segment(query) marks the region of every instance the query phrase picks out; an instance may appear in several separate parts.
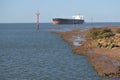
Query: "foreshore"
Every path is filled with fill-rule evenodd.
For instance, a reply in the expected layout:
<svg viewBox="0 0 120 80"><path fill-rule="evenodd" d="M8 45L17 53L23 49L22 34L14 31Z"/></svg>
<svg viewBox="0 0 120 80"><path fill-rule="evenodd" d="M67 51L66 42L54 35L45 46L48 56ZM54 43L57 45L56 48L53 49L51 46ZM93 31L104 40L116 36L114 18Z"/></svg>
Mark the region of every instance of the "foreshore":
<svg viewBox="0 0 120 80"><path fill-rule="evenodd" d="M87 39L85 36L89 29L85 28L73 28L72 30L64 31L63 32L58 30L59 31L55 31L52 33L58 34L60 35L62 39L69 43L72 47L72 51L76 54L78 54L82 55L87 56L88 61L89 61L97 72L98 74L99 75L103 77L120 77L120 49L119 45L116 46L114 39L116 39L116 43L119 44L118 40L120 37L120 35L114 32L119 28L120 28L120 27L108 26L106 27L101 27L103 28L107 28L111 29L114 34L114 35L108 38L96 39ZM104 43L106 46L104 47L103 43L100 43L103 46L98 46L98 44L99 42L96 41L101 40L101 42L105 41L104 42ZM109 43L109 46L108 43L111 39L113 42Z"/></svg>

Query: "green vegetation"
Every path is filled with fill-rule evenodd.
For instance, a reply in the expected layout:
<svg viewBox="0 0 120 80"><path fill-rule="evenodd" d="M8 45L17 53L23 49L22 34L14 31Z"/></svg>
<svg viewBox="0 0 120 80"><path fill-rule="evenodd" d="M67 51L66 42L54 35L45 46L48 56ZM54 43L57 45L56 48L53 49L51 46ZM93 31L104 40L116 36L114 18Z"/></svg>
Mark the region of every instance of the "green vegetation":
<svg viewBox="0 0 120 80"><path fill-rule="evenodd" d="M112 29L104 28L92 28L88 30L86 34L86 36L87 38L96 39L106 38L112 36L113 36L113 34L111 30Z"/></svg>

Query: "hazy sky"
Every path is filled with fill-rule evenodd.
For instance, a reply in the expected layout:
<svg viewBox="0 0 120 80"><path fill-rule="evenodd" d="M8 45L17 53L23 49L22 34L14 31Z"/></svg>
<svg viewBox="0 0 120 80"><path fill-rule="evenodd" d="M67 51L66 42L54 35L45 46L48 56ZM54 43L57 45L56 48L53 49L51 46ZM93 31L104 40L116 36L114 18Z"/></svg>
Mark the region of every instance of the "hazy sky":
<svg viewBox="0 0 120 80"><path fill-rule="evenodd" d="M70 17L76 14L79 13L85 17L85 21L88 22L92 21L91 20L91 17L93 17L93 21L98 22L120 22L120 0L0 0L0 23L12 23L16 22L16 23L36 22L36 16L35 14L38 10L40 13L40 22L52 22L52 18L57 17L63 17L72 18Z"/></svg>

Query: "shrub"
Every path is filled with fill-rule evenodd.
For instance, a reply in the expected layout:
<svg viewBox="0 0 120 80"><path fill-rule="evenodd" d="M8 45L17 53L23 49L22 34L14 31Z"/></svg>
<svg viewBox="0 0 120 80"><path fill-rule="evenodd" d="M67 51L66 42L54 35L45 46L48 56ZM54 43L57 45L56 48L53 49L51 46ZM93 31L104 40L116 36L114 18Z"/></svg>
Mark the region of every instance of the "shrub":
<svg viewBox="0 0 120 80"><path fill-rule="evenodd" d="M100 32L100 34L103 34L108 32L112 32L111 29L103 28L105 29L101 29Z"/></svg>
<svg viewBox="0 0 120 80"><path fill-rule="evenodd" d="M97 38L104 38L109 37L113 35L114 34L110 32L106 32L104 33L103 33L97 36Z"/></svg>
<svg viewBox="0 0 120 80"><path fill-rule="evenodd" d="M86 34L86 37L89 38L95 39L96 37L99 33L98 29L96 28L92 28L88 30Z"/></svg>
<svg viewBox="0 0 120 80"><path fill-rule="evenodd" d="M112 29L102 28L91 28L91 30L90 28L86 34L87 39L88 38L97 39L109 37L113 35L112 31L110 30Z"/></svg>
<svg viewBox="0 0 120 80"><path fill-rule="evenodd" d="M120 33L120 29L119 27L116 31L116 33Z"/></svg>

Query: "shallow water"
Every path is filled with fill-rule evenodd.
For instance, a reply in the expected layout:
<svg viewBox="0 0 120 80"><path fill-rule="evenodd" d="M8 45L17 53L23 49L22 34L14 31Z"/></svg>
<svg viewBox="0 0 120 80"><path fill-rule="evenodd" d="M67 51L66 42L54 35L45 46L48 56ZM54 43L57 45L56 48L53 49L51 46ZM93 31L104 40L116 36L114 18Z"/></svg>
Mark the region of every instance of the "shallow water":
<svg viewBox="0 0 120 80"><path fill-rule="evenodd" d="M0 24L0 80L118 80L115 78L116 79L109 78L111 79L103 78L99 77L96 72L91 65L87 60L85 56L81 56L73 53L71 50L71 48L68 43L64 42L58 35L54 34L52 34L50 29L53 28L60 28L62 27L71 28L74 26L72 25L71 27L67 27L71 25L63 25L55 26L51 24L47 24L43 23L45 24L40 24L40 30L38 31L35 30L35 24Z"/></svg>

